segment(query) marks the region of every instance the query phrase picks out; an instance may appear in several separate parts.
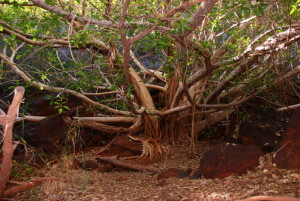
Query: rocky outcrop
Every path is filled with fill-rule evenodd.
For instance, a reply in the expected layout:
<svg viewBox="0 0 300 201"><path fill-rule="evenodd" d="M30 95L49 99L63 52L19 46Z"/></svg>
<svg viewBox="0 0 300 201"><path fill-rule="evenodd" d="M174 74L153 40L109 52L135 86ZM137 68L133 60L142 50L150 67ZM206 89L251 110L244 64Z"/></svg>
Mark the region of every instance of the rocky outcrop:
<svg viewBox="0 0 300 201"><path fill-rule="evenodd" d="M290 119L288 127L286 132L282 140L277 148L276 147L275 153L273 156L273 163L275 163L277 167L287 169L295 169L300 168L300 110L296 110L293 114Z"/></svg>
<svg viewBox="0 0 300 201"><path fill-rule="evenodd" d="M245 173L249 170L252 170L259 165L259 157L263 155L263 153L259 147L254 145L245 145L226 143L224 142L212 149L207 152L201 160L200 163L199 171L203 177L208 178L217 178L221 179L231 175L240 175Z"/></svg>

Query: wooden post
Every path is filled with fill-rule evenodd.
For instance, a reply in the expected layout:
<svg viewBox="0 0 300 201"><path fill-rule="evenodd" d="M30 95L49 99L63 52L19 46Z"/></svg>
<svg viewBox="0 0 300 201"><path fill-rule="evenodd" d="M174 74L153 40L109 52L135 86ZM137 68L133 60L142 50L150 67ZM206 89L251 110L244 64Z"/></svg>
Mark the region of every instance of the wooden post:
<svg viewBox="0 0 300 201"><path fill-rule="evenodd" d="M0 199L1 199L5 190L7 182L9 181L9 177L11 170L12 164L12 160L13 150L14 152L12 137L13 131L12 131L14 123L19 111L19 107L21 103L25 90L23 87L16 87L14 91L14 97L6 115L0 115L0 124L3 128L3 133L2 131L3 136L2 153L2 162L0 168Z"/></svg>

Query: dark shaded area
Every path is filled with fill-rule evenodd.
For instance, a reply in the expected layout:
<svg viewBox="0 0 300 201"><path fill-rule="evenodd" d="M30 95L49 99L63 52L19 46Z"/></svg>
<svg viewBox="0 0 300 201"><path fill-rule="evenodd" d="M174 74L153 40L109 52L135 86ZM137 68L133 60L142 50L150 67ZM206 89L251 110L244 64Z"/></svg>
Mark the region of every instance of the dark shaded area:
<svg viewBox="0 0 300 201"><path fill-rule="evenodd" d="M275 150L273 161L277 166L277 167L287 169L295 169L300 168L300 110L296 110L293 114L290 119L290 122L288 126L287 131L284 135L283 139L282 140Z"/></svg>
<svg viewBox="0 0 300 201"><path fill-rule="evenodd" d="M230 117L228 122L224 121L202 133L201 134L198 140L207 139L214 139L227 142L240 144L247 145L256 145L260 147L265 153L269 153L273 151L275 147L277 147L281 140L282 136L285 132L290 114L289 112L279 112L267 105L262 101L256 98L250 101L237 111Z"/></svg>
<svg viewBox="0 0 300 201"><path fill-rule="evenodd" d="M90 145L94 145L96 144L101 145L104 139L101 133L81 128L73 122L71 117L79 115L84 116L89 116L93 115L88 113L84 107L77 107L70 110L66 111L61 114L56 114L46 118L38 122L27 122L24 124L20 123L14 127L14 131L16 138L21 138L29 145L36 148L36 151L42 152L50 156L54 156L63 152L64 151L72 151L74 146L78 149ZM22 150L20 150L15 153L17 154Z"/></svg>
<svg viewBox="0 0 300 201"><path fill-rule="evenodd" d="M238 142L242 144L247 145L253 144L259 146L263 151L267 153L272 152L281 140L282 136L286 129L288 120L290 115L289 113L277 112L276 109L272 108L263 101L256 98L251 101L245 105L246 114L245 120L241 122L239 129L239 133L237 139Z"/></svg>
<svg viewBox="0 0 300 201"><path fill-rule="evenodd" d="M30 109L31 107L31 115L34 116L49 116L54 115L58 113L58 110L54 107L58 105L53 102L59 103L60 102L66 102L62 104L64 105L62 106L66 106L71 109L76 107L83 106L85 105L83 101L80 99L72 95L69 95L65 98L62 101L58 100L58 97L54 95L47 95L43 93L36 99L32 101L31 102Z"/></svg>

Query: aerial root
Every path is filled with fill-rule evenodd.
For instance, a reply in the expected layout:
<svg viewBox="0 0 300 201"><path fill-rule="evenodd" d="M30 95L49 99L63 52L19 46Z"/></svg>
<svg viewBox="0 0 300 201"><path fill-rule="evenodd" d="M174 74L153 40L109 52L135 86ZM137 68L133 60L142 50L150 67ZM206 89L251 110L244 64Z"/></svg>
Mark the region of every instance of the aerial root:
<svg viewBox="0 0 300 201"><path fill-rule="evenodd" d="M154 117L152 116L146 115L143 117L144 129L144 135L157 140L161 140L162 138L162 133L160 129L158 120Z"/></svg>

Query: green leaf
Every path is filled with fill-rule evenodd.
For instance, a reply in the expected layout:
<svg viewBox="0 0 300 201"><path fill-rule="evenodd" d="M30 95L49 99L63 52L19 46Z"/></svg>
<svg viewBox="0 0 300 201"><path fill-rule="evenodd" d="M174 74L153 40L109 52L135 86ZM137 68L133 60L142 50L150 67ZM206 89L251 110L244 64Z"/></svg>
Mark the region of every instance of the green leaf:
<svg viewBox="0 0 300 201"><path fill-rule="evenodd" d="M42 90L44 89L43 86L39 86L39 89Z"/></svg>
<svg viewBox="0 0 300 201"><path fill-rule="evenodd" d="M112 91L115 91L117 87L114 85L112 85L111 88Z"/></svg>
<svg viewBox="0 0 300 201"><path fill-rule="evenodd" d="M3 31L4 30L2 26L0 26L0 31Z"/></svg>
<svg viewBox="0 0 300 201"><path fill-rule="evenodd" d="M44 80L48 77L46 75L42 75L41 79Z"/></svg>
<svg viewBox="0 0 300 201"><path fill-rule="evenodd" d="M131 94L131 90L128 90L126 94L126 97L129 99L130 98L132 93Z"/></svg>
<svg viewBox="0 0 300 201"><path fill-rule="evenodd" d="M63 106L63 108L68 110L71 109L67 106Z"/></svg>
<svg viewBox="0 0 300 201"><path fill-rule="evenodd" d="M24 56L22 55L18 55L16 58L17 60L22 58Z"/></svg>
<svg viewBox="0 0 300 201"><path fill-rule="evenodd" d="M59 107L58 112L60 115L63 111L63 109L61 108L60 109Z"/></svg>

